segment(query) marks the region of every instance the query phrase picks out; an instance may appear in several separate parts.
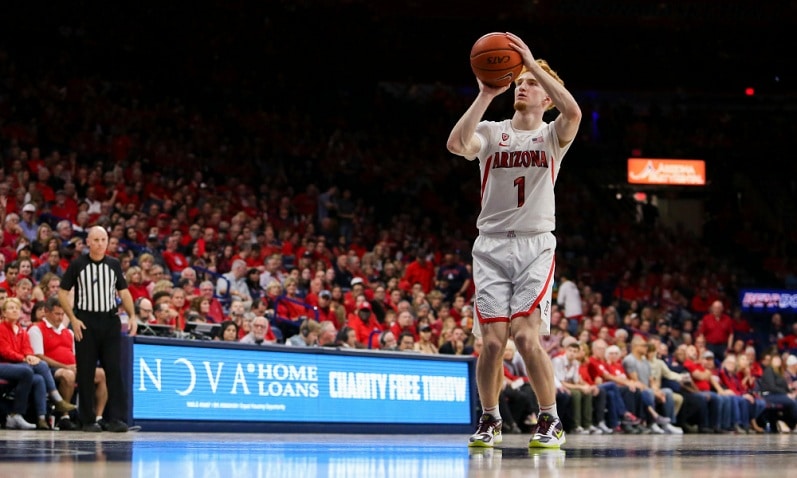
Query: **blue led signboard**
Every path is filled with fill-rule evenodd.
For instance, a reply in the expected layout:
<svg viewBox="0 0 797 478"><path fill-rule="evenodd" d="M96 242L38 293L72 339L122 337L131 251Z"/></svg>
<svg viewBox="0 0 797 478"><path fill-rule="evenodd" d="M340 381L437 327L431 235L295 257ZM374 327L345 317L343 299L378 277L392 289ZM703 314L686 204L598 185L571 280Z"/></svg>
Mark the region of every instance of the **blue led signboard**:
<svg viewBox="0 0 797 478"><path fill-rule="evenodd" d="M300 353L268 349L230 348L134 343L132 357L133 420L181 420L267 422L424 424L471 424L473 405L469 367L472 363L465 360L435 360L420 358L402 358L399 353L387 354L375 352L350 355L313 349Z"/></svg>

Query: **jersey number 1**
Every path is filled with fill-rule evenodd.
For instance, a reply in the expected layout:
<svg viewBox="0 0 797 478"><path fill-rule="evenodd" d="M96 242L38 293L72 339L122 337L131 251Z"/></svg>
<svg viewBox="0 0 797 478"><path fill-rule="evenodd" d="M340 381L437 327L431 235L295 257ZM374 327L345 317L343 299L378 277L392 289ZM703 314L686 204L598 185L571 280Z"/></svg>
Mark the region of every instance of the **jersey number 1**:
<svg viewBox="0 0 797 478"><path fill-rule="evenodd" d="M514 180L514 184L517 188L517 207L519 208L523 206L525 202L525 177L521 176Z"/></svg>

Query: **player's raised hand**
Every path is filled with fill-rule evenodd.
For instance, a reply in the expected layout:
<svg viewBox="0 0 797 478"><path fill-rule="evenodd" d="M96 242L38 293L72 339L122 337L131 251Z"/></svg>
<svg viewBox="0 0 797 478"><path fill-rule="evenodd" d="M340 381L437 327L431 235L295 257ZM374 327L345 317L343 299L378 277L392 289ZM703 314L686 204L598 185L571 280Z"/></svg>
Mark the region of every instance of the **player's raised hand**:
<svg viewBox="0 0 797 478"><path fill-rule="evenodd" d="M528 68L535 63L535 59L530 50L530 49L522 39L516 35L507 31L506 33L510 41L510 46L514 48L521 55L523 60L523 64Z"/></svg>

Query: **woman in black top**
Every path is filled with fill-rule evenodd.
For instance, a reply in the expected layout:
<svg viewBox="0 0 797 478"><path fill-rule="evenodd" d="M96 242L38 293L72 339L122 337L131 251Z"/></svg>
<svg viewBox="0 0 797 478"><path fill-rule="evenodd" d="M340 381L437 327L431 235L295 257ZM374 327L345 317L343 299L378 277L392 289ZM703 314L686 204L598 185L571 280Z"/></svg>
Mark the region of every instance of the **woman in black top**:
<svg viewBox="0 0 797 478"><path fill-rule="evenodd" d="M791 392L788 387L784 374L784 369L782 360L779 355L773 355L769 366L765 368L759 383L763 397L768 405L777 405L783 407L784 419L790 429L797 431L797 404L795 392Z"/></svg>

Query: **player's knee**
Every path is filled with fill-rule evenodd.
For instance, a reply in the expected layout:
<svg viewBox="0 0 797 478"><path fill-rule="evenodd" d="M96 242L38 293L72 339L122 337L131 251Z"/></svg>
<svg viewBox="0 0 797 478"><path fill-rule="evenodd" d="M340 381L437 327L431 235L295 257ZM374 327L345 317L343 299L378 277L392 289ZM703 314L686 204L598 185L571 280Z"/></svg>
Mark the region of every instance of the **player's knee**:
<svg viewBox="0 0 797 478"><path fill-rule="evenodd" d="M532 333L525 331L515 333L514 340L517 348L523 357L536 354L543 350L538 336L536 336Z"/></svg>
<svg viewBox="0 0 797 478"><path fill-rule="evenodd" d="M106 380L106 376L104 371L105 370L99 367L95 369L95 383L101 383L105 381Z"/></svg>
<svg viewBox="0 0 797 478"><path fill-rule="evenodd" d="M502 356L505 345L499 338L495 337L484 337L483 340L482 354L493 357Z"/></svg>

